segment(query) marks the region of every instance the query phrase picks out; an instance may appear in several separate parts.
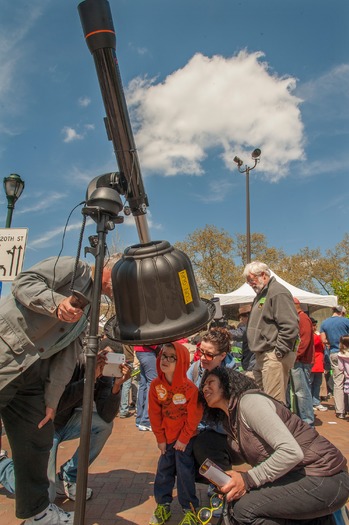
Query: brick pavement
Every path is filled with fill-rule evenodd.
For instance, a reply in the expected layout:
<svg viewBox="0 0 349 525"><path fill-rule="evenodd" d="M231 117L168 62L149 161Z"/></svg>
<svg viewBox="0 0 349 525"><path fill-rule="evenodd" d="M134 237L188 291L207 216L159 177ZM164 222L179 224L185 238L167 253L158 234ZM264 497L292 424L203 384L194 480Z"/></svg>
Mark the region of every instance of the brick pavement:
<svg viewBox="0 0 349 525"><path fill-rule="evenodd" d="M93 488L94 494L92 499L86 503L86 512L85 525L147 525L155 505L153 494L153 482L158 456L158 451L154 437L151 432L140 432L135 426L134 417L126 419L116 418L113 432L101 454L90 468L88 486ZM316 424L317 430L335 444L349 460L349 441L348 436L349 420L338 420L335 416L332 398L328 403L323 403L329 407L328 412L316 412ZM20 525L24 521L14 518L14 499L4 488L0 488L0 525ZM58 452L58 465L69 458L79 441L75 440L62 444ZM182 516L176 499L172 506L173 515L167 524L172 525L178 524ZM202 505L208 504L207 490L205 485L198 484L198 495ZM66 510L73 510L74 502L60 499L55 502ZM3 448L7 447L6 436L3 440Z"/></svg>

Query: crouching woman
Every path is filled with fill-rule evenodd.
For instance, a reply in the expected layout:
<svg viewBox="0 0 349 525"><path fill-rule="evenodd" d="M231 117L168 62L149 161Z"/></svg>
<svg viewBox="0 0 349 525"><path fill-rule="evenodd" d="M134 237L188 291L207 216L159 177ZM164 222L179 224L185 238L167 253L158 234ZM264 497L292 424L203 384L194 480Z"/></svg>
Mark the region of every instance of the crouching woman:
<svg viewBox="0 0 349 525"><path fill-rule="evenodd" d="M346 459L335 446L289 410L281 403L257 390L254 382L247 377L231 369L219 367L205 374L201 384L201 393L207 418L215 422L222 421L227 432L230 446L252 467L245 472L229 471L232 480L220 488L226 495L228 506L228 513L231 523L265 525L282 525L299 521L303 524L316 518L322 518L316 523L326 523L329 515L344 505L349 495L349 477L346 466Z"/></svg>

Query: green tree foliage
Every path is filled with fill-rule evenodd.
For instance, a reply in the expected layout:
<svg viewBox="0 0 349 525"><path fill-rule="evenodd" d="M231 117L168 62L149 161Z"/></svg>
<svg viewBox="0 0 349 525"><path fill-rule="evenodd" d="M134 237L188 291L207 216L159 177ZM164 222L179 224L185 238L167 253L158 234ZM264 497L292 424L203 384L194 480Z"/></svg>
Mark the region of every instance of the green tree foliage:
<svg viewBox="0 0 349 525"><path fill-rule="evenodd" d="M251 238L251 250L252 260L259 260L264 262L282 278L295 286L314 293L338 295L340 305L349 306L348 290L349 286L349 234L345 234L343 240L335 246L334 250L327 250L324 256L320 249L302 248L299 252L293 255L286 255L282 249L268 246L266 237L260 233L252 233ZM234 239L224 230L220 230L212 225L206 225L204 229L197 229L182 242L175 243L176 247L187 253L192 262L200 293L209 296L215 293L227 293L239 287L243 282L242 274L246 258L246 236L238 233Z"/></svg>
<svg viewBox="0 0 349 525"><path fill-rule="evenodd" d="M227 293L242 284L241 269L236 266L234 262L234 241L226 231L220 230L212 225L206 225L204 229L197 229L182 242L176 242L175 247L186 253L190 258L194 271L200 293L207 296L211 296L215 293Z"/></svg>
<svg viewBox="0 0 349 525"><path fill-rule="evenodd" d="M338 297L338 304L345 306L345 307L348 313L349 309L349 281L342 281L334 280L332 283L332 287L334 292Z"/></svg>
<svg viewBox="0 0 349 525"><path fill-rule="evenodd" d="M285 256L284 252L274 247L268 247L266 238L264 234L260 233L253 233L251 236L251 260L258 260L262 261L271 266L275 266L276 261L283 259ZM235 243L236 249L236 254L239 258L242 265L246 265L246 235L242 234L237 234Z"/></svg>

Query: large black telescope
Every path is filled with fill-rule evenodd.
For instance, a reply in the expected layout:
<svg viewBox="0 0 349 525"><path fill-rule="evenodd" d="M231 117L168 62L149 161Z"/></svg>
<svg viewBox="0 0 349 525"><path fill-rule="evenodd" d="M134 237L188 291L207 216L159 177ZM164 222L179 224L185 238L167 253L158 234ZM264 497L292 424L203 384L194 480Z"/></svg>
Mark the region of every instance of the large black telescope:
<svg viewBox="0 0 349 525"><path fill-rule="evenodd" d="M74 525L84 525L87 479L96 356L98 349L98 328L102 275L105 251L105 241L107 232L114 224L122 221L118 214L123 208L119 195L124 195L128 203L127 212L132 213L136 224L140 243L126 249L121 260L117 262L112 271L112 280L116 314L109 335L126 344L137 345L169 342L193 334L206 326L213 317L215 310L214 303L200 299L194 275L189 258L166 241L151 241L146 216L149 203L143 184L138 156L133 136L116 55L116 37L108 0L84 0L78 7L85 38L93 57L106 113L105 122L108 138L113 144L119 171L95 177L88 187L83 214L91 216L97 224L98 239L95 247L88 249L96 258L93 296L90 313L90 323L86 352L86 380L84 391Z"/></svg>
<svg viewBox="0 0 349 525"><path fill-rule="evenodd" d="M113 143L120 174L120 189L126 197L135 220L139 237L141 243L149 242L150 239L146 217L146 210L149 205L147 196L144 189L140 166L132 131L116 55L116 37L109 2L105 0L85 0L79 4L78 9L87 45L93 56L102 96L106 113L105 122L108 137Z"/></svg>

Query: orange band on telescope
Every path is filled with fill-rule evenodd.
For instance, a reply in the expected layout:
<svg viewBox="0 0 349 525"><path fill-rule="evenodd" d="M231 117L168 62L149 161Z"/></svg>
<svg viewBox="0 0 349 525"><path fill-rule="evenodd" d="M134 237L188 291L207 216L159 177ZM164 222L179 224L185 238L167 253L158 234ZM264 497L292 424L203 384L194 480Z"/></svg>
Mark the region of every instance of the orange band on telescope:
<svg viewBox="0 0 349 525"><path fill-rule="evenodd" d="M113 33L111 34L115 35L115 32L111 30L96 30L98 31L94 31L90 33L85 36L86 39L93 35L100 33Z"/></svg>

